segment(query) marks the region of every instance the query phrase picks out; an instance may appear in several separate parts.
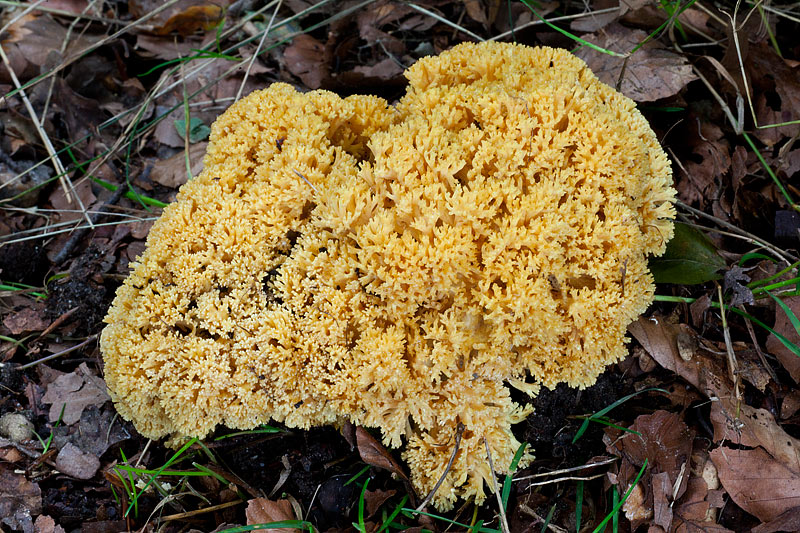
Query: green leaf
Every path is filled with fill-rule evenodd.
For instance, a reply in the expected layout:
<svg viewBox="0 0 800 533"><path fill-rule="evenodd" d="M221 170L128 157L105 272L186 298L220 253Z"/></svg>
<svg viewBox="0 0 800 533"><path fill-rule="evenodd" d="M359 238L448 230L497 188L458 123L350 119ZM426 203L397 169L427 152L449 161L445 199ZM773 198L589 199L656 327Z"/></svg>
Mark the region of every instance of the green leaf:
<svg viewBox="0 0 800 533"><path fill-rule="evenodd" d="M200 118L192 117L189 122L189 140L192 144L207 139L211 130ZM185 138L186 127L186 123L184 119L181 119L173 121L179 136L183 139Z"/></svg>
<svg viewBox="0 0 800 533"><path fill-rule="evenodd" d="M717 254L715 246L703 233L689 225L681 223L675 223L675 236L668 244L665 254L658 258L652 258L649 263L650 269L657 283L670 283L691 285L703 283L721 278L720 270L726 267L725 260Z"/></svg>

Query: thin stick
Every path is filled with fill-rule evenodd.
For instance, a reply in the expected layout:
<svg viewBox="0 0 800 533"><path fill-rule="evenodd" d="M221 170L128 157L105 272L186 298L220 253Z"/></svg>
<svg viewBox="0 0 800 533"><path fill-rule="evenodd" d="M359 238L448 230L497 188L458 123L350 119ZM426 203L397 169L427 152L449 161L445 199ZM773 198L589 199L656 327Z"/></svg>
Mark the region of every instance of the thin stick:
<svg viewBox="0 0 800 533"><path fill-rule="evenodd" d="M444 481L451 468L457 454L465 427L462 423L458 422L455 438L455 446L450 458L442 474L434 487L419 506L415 510L416 513L420 513L431 500Z"/></svg>
<svg viewBox="0 0 800 533"><path fill-rule="evenodd" d="M242 93L250 74L250 72L255 61L260 53L264 43L272 28L273 23L283 0L278 0L277 4L267 26L264 31L255 51L248 62L243 79L235 98L237 102L241 97Z"/></svg>
<svg viewBox="0 0 800 533"><path fill-rule="evenodd" d="M505 510L499 488L497 482L490 449L485 435L482 440L483 440L485 447L492 477L493 490L496 496L498 502L501 527L503 533L510 533L509 527Z"/></svg>
<svg viewBox="0 0 800 533"><path fill-rule="evenodd" d="M602 473L591 476L586 477L574 476L568 476L545 481L539 482L532 482L526 485L526 489L531 487L538 486L542 486L561 482L566 481L588 481L604 477L606 476L606 473Z"/></svg>
<svg viewBox="0 0 800 533"><path fill-rule="evenodd" d="M602 466L616 462L618 459L614 457L602 461L559 470L514 478L514 481L519 481L554 475L559 475L596 467L597 466Z"/></svg>
<svg viewBox="0 0 800 533"><path fill-rule="evenodd" d="M25 370L32 367L37 365L54 359L75 351L85 346L96 339L97 335L96 334L89 337L84 341L76 345L69 348L24 365L20 366L17 370Z"/></svg>

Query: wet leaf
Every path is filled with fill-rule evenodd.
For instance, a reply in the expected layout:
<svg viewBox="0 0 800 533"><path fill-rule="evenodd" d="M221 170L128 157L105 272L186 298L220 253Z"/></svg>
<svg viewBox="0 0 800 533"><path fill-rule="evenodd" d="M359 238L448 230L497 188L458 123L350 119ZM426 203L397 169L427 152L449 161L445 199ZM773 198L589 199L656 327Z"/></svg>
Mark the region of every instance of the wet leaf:
<svg viewBox="0 0 800 533"><path fill-rule="evenodd" d="M724 259L716 253L716 248L710 240L700 231L683 223L675 223L675 235L668 245L664 255L650 260L650 268L657 283L698 284L722 278L720 271L725 268L726 264Z"/></svg>

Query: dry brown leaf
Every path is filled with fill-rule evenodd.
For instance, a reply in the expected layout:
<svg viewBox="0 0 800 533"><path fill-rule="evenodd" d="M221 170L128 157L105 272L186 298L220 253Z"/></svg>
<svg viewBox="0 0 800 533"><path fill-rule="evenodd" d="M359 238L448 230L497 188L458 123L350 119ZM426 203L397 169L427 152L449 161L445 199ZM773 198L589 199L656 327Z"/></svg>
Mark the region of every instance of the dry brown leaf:
<svg viewBox="0 0 800 533"><path fill-rule="evenodd" d="M50 324L50 320L46 320L42 315L41 311L31 306L10 314L3 319L3 325L10 330L13 335L19 335L25 332L42 331Z"/></svg>
<svg viewBox="0 0 800 533"><path fill-rule="evenodd" d="M703 350L699 350L689 362L681 357L677 347L677 336L682 332L693 333L688 326L667 323L662 316L654 316L649 318L642 317L637 321L630 324L628 330L655 361L664 368L674 372L696 388L707 397L722 397L729 398L732 387L727 378L727 370L718 358L711 357Z"/></svg>
<svg viewBox="0 0 800 533"><path fill-rule="evenodd" d="M714 442L719 443L726 440L734 444L751 447L761 446L777 461L793 471L800 473L800 440L793 437L787 433L779 426L770 412L764 409L757 409L745 404L735 405L729 400L722 399L712 403L711 418L714 428Z"/></svg>
<svg viewBox="0 0 800 533"><path fill-rule="evenodd" d="M90 453L86 453L71 443L67 443L59 452L56 459L56 468L63 473L78 479L86 480L93 478L100 466L100 462L97 456Z"/></svg>
<svg viewBox="0 0 800 533"><path fill-rule="evenodd" d="M39 515L34 523L34 533L66 533L62 526L56 524L54 519L52 517L45 515Z"/></svg>
<svg viewBox="0 0 800 533"><path fill-rule="evenodd" d="M34 529L32 517L41 513L42 509L41 491L39 485L26 479L25 475L15 473L10 465L0 464L0 523L10 527L14 530L21 530L26 533L33 533Z"/></svg>
<svg viewBox="0 0 800 533"><path fill-rule="evenodd" d="M795 507L786 511L771 521L760 524L752 529L750 533L772 533L793 531L792 532L800 531L800 507Z"/></svg>
<svg viewBox="0 0 800 533"><path fill-rule="evenodd" d="M594 32L604 27L625 15L631 11L637 10L649 4L651 0L597 0L591 4L593 9L584 16L571 22L570 27L573 30L583 32ZM618 7L617 11L613 11L606 13L596 14L593 12L614 7Z"/></svg>
<svg viewBox="0 0 800 533"><path fill-rule="evenodd" d="M245 511L247 520L247 525L264 524L275 522L297 519L291 504L288 500L272 500L265 498L257 498L248 501L248 505ZM299 532L299 529L274 528L258 529L270 533L292 533Z"/></svg>
<svg viewBox="0 0 800 533"><path fill-rule="evenodd" d="M30 13L11 25L3 35L3 48L16 75L22 82L40 74L43 66L49 64L47 60L58 60L61 56L60 51L63 44L67 42L63 57L68 57L73 53L83 50L97 40L96 36L86 33L73 34L67 39L66 28L47 15L40 16ZM11 79L5 64L0 63L0 83L10 83Z"/></svg>
<svg viewBox="0 0 800 533"><path fill-rule="evenodd" d="M638 102L648 102L675 95L679 92L690 82L696 79L686 58L663 47L654 41L650 41L628 58L620 89L623 94ZM639 30L633 30L616 23L612 23L598 33L582 36L588 41L615 52L628 53L648 36L646 32ZM584 60L601 81L613 87L617 85L624 62L623 58L613 56L584 47L575 54Z"/></svg>
<svg viewBox="0 0 800 533"><path fill-rule="evenodd" d="M363 461L369 465L385 469L399 476L404 480L408 480L407 476L400 465L394 460L385 447L367 432L362 426L356 427L356 434L357 448Z"/></svg>
<svg viewBox="0 0 800 533"><path fill-rule="evenodd" d="M705 481L701 478L696 477L689 480L686 492L675 507L673 526L673 533L695 533L699 532L718 533L733 533L732 531L716 523L713 518L714 514L713 504L709 499L710 492Z"/></svg>
<svg viewBox="0 0 800 533"><path fill-rule="evenodd" d="M152 31L158 35L166 35L175 31L184 37L198 31L207 31L213 28L221 21L224 14L224 7L231 2L193 0L179 0L173 5L167 9L158 13L148 21ZM131 15L138 18L148 14L164 4L159 0L132 0L127 4Z"/></svg>
<svg viewBox="0 0 800 533"><path fill-rule="evenodd" d="M311 89L319 89L330 76L330 70L326 56L325 46L321 42L307 34L302 34L295 37L292 42L284 51L283 57L287 69L294 75L301 79L306 86Z"/></svg>
<svg viewBox="0 0 800 533"><path fill-rule="evenodd" d="M154 165L150 176L151 180L167 187L176 188L188 181L185 157L185 151L181 151L166 159L157 161ZM197 176L203 167L203 158L208 144L207 141L190 145L189 152L190 169L192 177Z"/></svg>
<svg viewBox="0 0 800 533"><path fill-rule="evenodd" d="M800 505L800 473L791 470L777 461L761 448L749 449L735 449L721 447L711 451L711 458L717 468L721 483L730 496L742 509L763 521L772 521L784 512Z"/></svg>
<svg viewBox="0 0 800 533"><path fill-rule="evenodd" d="M43 403L51 404L49 415L50 422L56 422L59 418L63 409L62 424L71 425L78 421L83 410L90 405L100 406L110 399L103 379L92 374L85 362L81 364L78 369L74 372L60 376L48 386L45 394L42 398Z"/></svg>
<svg viewBox="0 0 800 533"><path fill-rule="evenodd" d="M800 383L800 358L790 350L783 345L774 335L770 334L767 340L766 349L777 358L796 383ZM791 342L800 345L800 336L792 324L788 316L777 304L775 307L775 321L773 329L785 337ZM794 296L781 299L796 315L800 315L800 296Z"/></svg>

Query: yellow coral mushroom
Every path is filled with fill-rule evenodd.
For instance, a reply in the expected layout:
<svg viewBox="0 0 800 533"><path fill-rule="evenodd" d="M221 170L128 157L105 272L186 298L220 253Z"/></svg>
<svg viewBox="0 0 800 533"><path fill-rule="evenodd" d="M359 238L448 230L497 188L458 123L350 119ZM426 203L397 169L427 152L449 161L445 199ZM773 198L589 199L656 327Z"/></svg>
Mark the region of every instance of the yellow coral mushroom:
<svg viewBox="0 0 800 533"><path fill-rule="evenodd" d="M457 427L464 425L459 450L433 501L440 509L450 508L458 497L483 499L492 479L484 438L498 473L506 471L519 444L510 429L530 411L511 400L507 384L530 392L540 385L590 386L606 365L625 357L626 326L653 301L653 282L645 259L662 253L672 233L671 167L655 136L631 100L598 81L582 61L563 50L496 43L462 44L438 56L421 59L405 73L411 85L395 107L372 95L341 98L325 90L300 94L285 84L275 84L236 103L214 123L203 172L181 188L177 201L166 209L148 237L147 248L116 295L101 341L107 383L120 413L149 438L205 436L218 425L246 429L271 420L302 428L346 421L381 430L384 442L396 448L406 439L404 455L417 489L424 494L434 488L453 452Z"/></svg>

